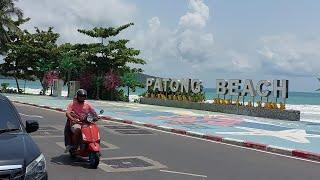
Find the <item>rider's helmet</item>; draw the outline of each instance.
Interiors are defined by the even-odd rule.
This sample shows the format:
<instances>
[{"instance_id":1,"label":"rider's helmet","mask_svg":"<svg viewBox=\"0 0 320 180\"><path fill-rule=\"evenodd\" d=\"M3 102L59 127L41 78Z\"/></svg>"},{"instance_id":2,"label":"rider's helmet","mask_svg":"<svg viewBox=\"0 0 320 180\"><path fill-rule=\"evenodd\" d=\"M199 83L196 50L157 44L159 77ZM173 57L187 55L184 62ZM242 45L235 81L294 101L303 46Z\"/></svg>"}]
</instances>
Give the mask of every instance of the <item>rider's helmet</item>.
<instances>
[{"instance_id":1,"label":"rider's helmet","mask_svg":"<svg viewBox=\"0 0 320 180\"><path fill-rule=\"evenodd\" d=\"M87 98L87 94L86 90L82 89L78 89L80 90L77 90L76 95L77 101L81 103L83 103L86 98Z\"/></svg>"}]
</instances>

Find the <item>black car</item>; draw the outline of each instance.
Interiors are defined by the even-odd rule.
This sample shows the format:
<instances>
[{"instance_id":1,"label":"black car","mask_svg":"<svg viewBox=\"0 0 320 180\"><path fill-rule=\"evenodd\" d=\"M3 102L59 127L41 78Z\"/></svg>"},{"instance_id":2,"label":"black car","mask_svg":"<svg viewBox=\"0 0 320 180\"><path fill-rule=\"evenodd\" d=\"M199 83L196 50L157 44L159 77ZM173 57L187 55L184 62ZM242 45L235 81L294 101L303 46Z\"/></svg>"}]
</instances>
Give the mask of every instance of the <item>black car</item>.
<instances>
[{"instance_id":1,"label":"black car","mask_svg":"<svg viewBox=\"0 0 320 180\"><path fill-rule=\"evenodd\" d=\"M0 94L0 180L46 180L47 178L46 161L44 155L40 151L37 145L32 139L28 133L30 133L38 130L39 126L38 122L34 121L26 121L26 126L24 126L18 113L16 109L10 101L9 99Z\"/></svg>"}]
</instances>

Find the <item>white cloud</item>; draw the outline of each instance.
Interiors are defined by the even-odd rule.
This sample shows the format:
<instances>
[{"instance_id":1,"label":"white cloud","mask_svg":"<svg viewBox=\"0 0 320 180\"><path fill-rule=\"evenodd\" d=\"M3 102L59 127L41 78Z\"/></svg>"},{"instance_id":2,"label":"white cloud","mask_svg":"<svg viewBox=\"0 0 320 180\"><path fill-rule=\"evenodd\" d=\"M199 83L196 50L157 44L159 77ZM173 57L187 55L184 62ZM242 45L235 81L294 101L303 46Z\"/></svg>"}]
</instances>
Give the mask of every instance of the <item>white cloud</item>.
<instances>
[{"instance_id":1,"label":"white cloud","mask_svg":"<svg viewBox=\"0 0 320 180\"><path fill-rule=\"evenodd\" d=\"M221 52L220 58L217 58L215 41L213 33L207 31L207 26L211 9L205 4L203 0L188 0L188 8L185 14L180 17L174 28L169 28L161 24L160 18L156 16L148 20L143 20L148 22L148 27L141 27L141 20L135 19L139 12L136 6L131 2L123 0L93 0L89 2L85 0L74 0L70 1L60 0L44 0L40 1L34 0L19 1L18 6L22 8L26 16L31 17L31 21L24 25L25 28L31 29L35 26L42 28L53 26L55 31L59 32L61 36L60 42L91 42L95 40L77 32L78 28L91 28L97 26L109 26L120 25L129 22L140 22L140 24L129 30L121 34L120 37L131 39L130 45L141 50L141 56L146 59L148 64L143 67L147 73L169 76L184 76L191 73L191 76L197 76L205 70L214 70L221 69L238 70L238 68L248 68L245 64L234 68L226 68L246 61L244 57L235 57L227 53Z\"/></svg>"},{"instance_id":2,"label":"white cloud","mask_svg":"<svg viewBox=\"0 0 320 180\"><path fill-rule=\"evenodd\" d=\"M147 65L143 66L147 73L167 77L188 77L201 78L205 81L212 78L212 74L229 72L235 74L241 72L255 72L257 67L260 67L259 62L253 62L252 58L247 54L235 50L231 50L219 47L215 43L215 39L212 32L207 32L207 25L209 17L209 7L201 0L189 0L189 8L177 23L176 27L170 28L163 26L159 17L154 17L148 20L148 28L145 30L141 30L133 37L132 46L142 50L141 56L147 60Z\"/></svg>"},{"instance_id":3,"label":"white cloud","mask_svg":"<svg viewBox=\"0 0 320 180\"><path fill-rule=\"evenodd\" d=\"M202 28L206 26L207 21L209 18L209 7L201 0L189 0L189 12L180 18L180 20L179 25L185 28Z\"/></svg>"},{"instance_id":4,"label":"white cloud","mask_svg":"<svg viewBox=\"0 0 320 180\"><path fill-rule=\"evenodd\" d=\"M135 37L134 36L131 45L142 50L142 56L146 58L148 62L145 69L149 70L158 75L173 76L180 75L182 76L187 74L195 77L203 69L206 64L213 63L214 48L214 37L212 33L206 32L206 25L209 18L209 7L201 0L189 0L189 8L185 15L181 16L181 17L175 28L169 28L161 25L160 17L153 17L148 22L149 28L145 30L140 30Z\"/></svg>"},{"instance_id":5,"label":"white cloud","mask_svg":"<svg viewBox=\"0 0 320 180\"><path fill-rule=\"evenodd\" d=\"M287 34L283 35L264 36L260 40L262 47L256 51L264 58L263 61L269 70L279 73L294 75L312 75L317 74L320 70L320 60L319 62L320 54L320 39L315 38L309 39L300 38L293 34Z\"/></svg>"},{"instance_id":6,"label":"white cloud","mask_svg":"<svg viewBox=\"0 0 320 180\"><path fill-rule=\"evenodd\" d=\"M230 50L221 46L216 44L213 32L208 31L207 25L212 14L212 9L207 6L203 0L187 0L188 4L188 9L178 20L175 27L170 28L161 23L161 19L156 16L149 19L137 19L139 13L144 13L136 7L132 1L118 0L91 0L90 2L85 0L74 0L70 1L60 0L25 0L19 1L18 6L24 10L26 16L31 17L31 21L23 26L31 30L35 26L46 28L52 25L61 35L60 42L92 42L93 39L77 32L78 28L91 28L97 26L101 26L105 27L119 25L129 22L135 22L136 26L120 34L119 38L126 38L130 40L130 46L141 50L141 56L147 60L147 65L142 66L146 73L162 76L171 77L184 77L188 76L196 78L212 78L212 74L218 72L227 73L225 72L233 73L246 72L259 67L259 63L246 53L235 50ZM147 26L143 27L142 21L148 22Z\"/></svg>"},{"instance_id":7,"label":"white cloud","mask_svg":"<svg viewBox=\"0 0 320 180\"><path fill-rule=\"evenodd\" d=\"M237 70L244 71L251 71L255 68L254 65L255 63L251 62L249 56L247 54L243 54L235 51L230 51L229 53L228 51L229 58L230 56L232 66L231 66L234 70L235 71L239 71Z\"/></svg>"},{"instance_id":8,"label":"white cloud","mask_svg":"<svg viewBox=\"0 0 320 180\"><path fill-rule=\"evenodd\" d=\"M148 21L149 27L150 30L153 31L157 30L160 26L160 21L158 17L154 17L152 18Z\"/></svg>"},{"instance_id":9,"label":"white cloud","mask_svg":"<svg viewBox=\"0 0 320 180\"><path fill-rule=\"evenodd\" d=\"M135 5L126 2L122 0L68 0L25 0L21 1L18 1L18 6L23 9L25 16L30 17L31 21L22 26L25 28L31 29L35 26L42 28L46 28L53 25L55 31L59 32L61 35L60 41L65 42L77 42L92 41L92 38L89 38L77 32L77 29L82 28L92 28L96 26L106 26L121 25L133 21L137 9Z\"/></svg>"}]
</instances>

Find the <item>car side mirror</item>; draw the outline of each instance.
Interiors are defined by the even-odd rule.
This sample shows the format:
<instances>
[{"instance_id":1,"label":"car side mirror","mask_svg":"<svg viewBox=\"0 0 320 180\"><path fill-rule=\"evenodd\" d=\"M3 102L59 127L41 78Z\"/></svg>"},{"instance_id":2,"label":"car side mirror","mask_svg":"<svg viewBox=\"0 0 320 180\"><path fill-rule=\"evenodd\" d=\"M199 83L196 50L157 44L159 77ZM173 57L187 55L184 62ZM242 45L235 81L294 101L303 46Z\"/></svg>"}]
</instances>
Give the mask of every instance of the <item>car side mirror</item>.
<instances>
[{"instance_id":1,"label":"car side mirror","mask_svg":"<svg viewBox=\"0 0 320 180\"><path fill-rule=\"evenodd\" d=\"M27 133L31 133L37 131L39 128L39 123L37 121L31 120L27 120L26 123L26 129Z\"/></svg>"},{"instance_id":2,"label":"car side mirror","mask_svg":"<svg viewBox=\"0 0 320 180\"><path fill-rule=\"evenodd\" d=\"M100 114L103 114L104 112L103 108L101 111L100 109Z\"/></svg>"}]
</instances>

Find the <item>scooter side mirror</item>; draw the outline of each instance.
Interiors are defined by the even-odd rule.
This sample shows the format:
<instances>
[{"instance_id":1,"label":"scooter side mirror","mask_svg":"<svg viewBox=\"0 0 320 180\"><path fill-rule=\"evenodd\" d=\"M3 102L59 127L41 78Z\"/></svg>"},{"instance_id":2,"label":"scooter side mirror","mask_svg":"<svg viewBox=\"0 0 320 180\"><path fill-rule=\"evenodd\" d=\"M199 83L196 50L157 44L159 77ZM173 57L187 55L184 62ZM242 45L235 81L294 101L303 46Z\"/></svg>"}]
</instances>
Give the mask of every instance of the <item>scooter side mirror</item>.
<instances>
[{"instance_id":1,"label":"scooter side mirror","mask_svg":"<svg viewBox=\"0 0 320 180\"><path fill-rule=\"evenodd\" d=\"M104 112L103 108L101 111L100 109L100 114L103 114Z\"/></svg>"}]
</instances>

